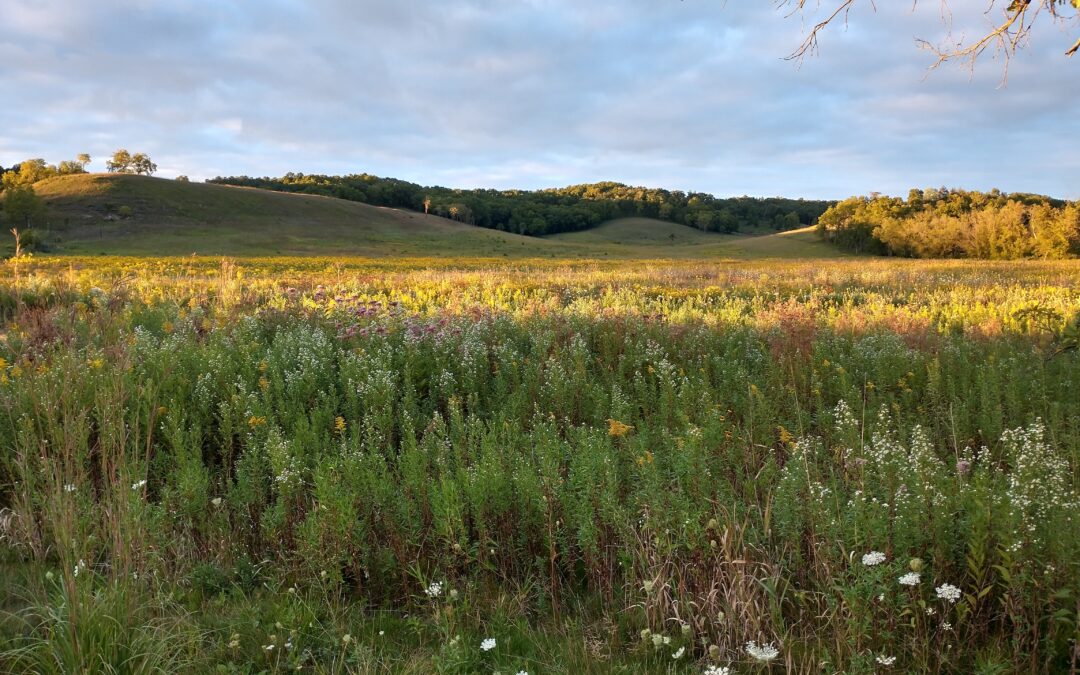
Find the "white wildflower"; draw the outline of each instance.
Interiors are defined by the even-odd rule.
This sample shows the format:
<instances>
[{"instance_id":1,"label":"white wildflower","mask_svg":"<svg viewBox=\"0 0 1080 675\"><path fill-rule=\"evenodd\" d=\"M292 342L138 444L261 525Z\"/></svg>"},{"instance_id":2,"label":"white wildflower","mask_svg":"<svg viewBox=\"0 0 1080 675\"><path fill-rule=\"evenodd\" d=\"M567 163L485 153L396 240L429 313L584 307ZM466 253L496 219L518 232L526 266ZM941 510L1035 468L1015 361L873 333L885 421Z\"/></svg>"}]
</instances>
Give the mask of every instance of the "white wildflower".
<instances>
[{"instance_id":1,"label":"white wildflower","mask_svg":"<svg viewBox=\"0 0 1080 675\"><path fill-rule=\"evenodd\" d=\"M77 488L74 484L65 484L63 490L68 493L75 492Z\"/></svg>"},{"instance_id":2,"label":"white wildflower","mask_svg":"<svg viewBox=\"0 0 1080 675\"><path fill-rule=\"evenodd\" d=\"M952 626L950 622L943 622L942 624L942 628L947 631L951 631L953 627Z\"/></svg>"},{"instance_id":3,"label":"white wildflower","mask_svg":"<svg viewBox=\"0 0 1080 675\"><path fill-rule=\"evenodd\" d=\"M900 577L898 581L901 585L910 586L915 586L919 584L920 580L920 574L917 572L909 572Z\"/></svg>"},{"instance_id":4,"label":"white wildflower","mask_svg":"<svg viewBox=\"0 0 1080 675\"><path fill-rule=\"evenodd\" d=\"M138 490L144 487L147 483L146 479L144 479L132 484L132 490Z\"/></svg>"},{"instance_id":5,"label":"white wildflower","mask_svg":"<svg viewBox=\"0 0 1080 675\"><path fill-rule=\"evenodd\" d=\"M441 582L434 582L429 585L425 591L428 597L432 598L436 598L440 596L442 592L443 586Z\"/></svg>"},{"instance_id":6,"label":"white wildflower","mask_svg":"<svg viewBox=\"0 0 1080 675\"><path fill-rule=\"evenodd\" d=\"M496 647L496 640L493 638L486 638L481 642L480 649L483 651L490 651Z\"/></svg>"},{"instance_id":7,"label":"white wildflower","mask_svg":"<svg viewBox=\"0 0 1080 675\"><path fill-rule=\"evenodd\" d=\"M682 656L685 652L685 647L680 647L677 651L672 654L672 658L676 660L677 660L682 657Z\"/></svg>"},{"instance_id":8,"label":"white wildflower","mask_svg":"<svg viewBox=\"0 0 1080 675\"><path fill-rule=\"evenodd\" d=\"M936 588L937 598L945 600L951 603L955 603L961 596L961 592L959 588L947 583Z\"/></svg>"},{"instance_id":9,"label":"white wildflower","mask_svg":"<svg viewBox=\"0 0 1080 675\"><path fill-rule=\"evenodd\" d=\"M862 563L867 566L875 566L886 561L886 556L884 553L877 551L871 551L862 556Z\"/></svg>"},{"instance_id":10,"label":"white wildflower","mask_svg":"<svg viewBox=\"0 0 1080 675\"><path fill-rule=\"evenodd\" d=\"M709 666L703 671L703 675L730 675L730 667L714 666Z\"/></svg>"},{"instance_id":11,"label":"white wildflower","mask_svg":"<svg viewBox=\"0 0 1080 675\"><path fill-rule=\"evenodd\" d=\"M779 656L779 652L771 643L759 645L753 641L748 641L745 646L745 650L750 656L759 661L767 662L772 660Z\"/></svg>"},{"instance_id":12,"label":"white wildflower","mask_svg":"<svg viewBox=\"0 0 1080 675\"><path fill-rule=\"evenodd\" d=\"M211 504L216 508L220 507L223 501L221 497L216 497L211 500Z\"/></svg>"},{"instance_id":13,"label":"white wildflower","mask_svg":"<svg viewBox=\"0 0 1080 675\"><path fill-rule=\"evenodd\" d=\"M876 657L877 664L878 663L885 666L890 666L894 664L896 660L895 656L880 655Z\"/></svg>"}]
</instances>

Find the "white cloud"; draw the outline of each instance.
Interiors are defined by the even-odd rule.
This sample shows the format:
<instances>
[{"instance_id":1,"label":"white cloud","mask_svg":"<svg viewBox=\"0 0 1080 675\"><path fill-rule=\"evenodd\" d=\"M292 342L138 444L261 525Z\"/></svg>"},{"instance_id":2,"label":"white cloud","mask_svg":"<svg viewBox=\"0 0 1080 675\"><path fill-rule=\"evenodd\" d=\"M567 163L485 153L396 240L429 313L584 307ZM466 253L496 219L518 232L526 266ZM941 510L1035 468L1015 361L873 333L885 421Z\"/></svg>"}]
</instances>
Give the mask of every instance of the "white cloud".
<instances>
[{"instance_id":1,"label":"white cloud","mask_svg":"<svg viewBox=\"0 0 1080 675\"><path fill-rule=\"evenodd\" d=\"M908 187L942 184L1080 196L1071 177L1077 161L1061 147L1080 111L1074 63L1061 56L1069 36L1051 27L1036 31L1031 47L1013 60L1009 87L1000 89L1001 63L984 58L973 74L948 65L925 77L930 56L915 47L916 36L939 41L945 35L935 2L860 5L847 25L835 25L822 37L820 54L797 64L782 59L800 43L803 25L797 17L785 19L774 3L629 0L536 0L508 3L491 0L414 0L409 2L276 0L259 4L189 0L169 4L116 0L90 5L74 0L38 0L7 4L0 32L0 90L13 93L0 111L0 165L40 156L56 161L86 150L100 158L119 146L150 152L165 171L201 178L221 174L277 175L289 171L338 173L363 171L452 186L537 187L608 179L725 194L838 197L875 190L904 194ZM952 35L973 35L986 19L978 12L956 17Z\"/></svg>"}]
</instances>

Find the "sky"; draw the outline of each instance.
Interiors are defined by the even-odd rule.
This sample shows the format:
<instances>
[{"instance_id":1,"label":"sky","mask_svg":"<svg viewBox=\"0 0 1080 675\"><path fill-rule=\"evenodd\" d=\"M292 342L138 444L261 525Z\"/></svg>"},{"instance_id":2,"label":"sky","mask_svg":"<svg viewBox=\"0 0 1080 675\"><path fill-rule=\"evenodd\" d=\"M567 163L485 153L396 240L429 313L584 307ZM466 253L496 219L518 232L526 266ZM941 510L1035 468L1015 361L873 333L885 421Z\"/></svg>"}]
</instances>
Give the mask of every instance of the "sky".
<instances>
[{"instance_id":1,"label":"sky","mask_svg":"<svg viewBox=\"0 0 1080 675\"><path fill-rule=\"evenodd\" d=\"M1080 116L1080 57L1064 57L1080 28L1043 21L1009 65L1007 85L1002 86L1004 60L989 52L971 69L950 64L928 72L934 58L916 44L917 37L934 43L974 36L996 16L983 0L953 0L951 16L934 0L861 0L849 17L822 34L819 53L796 63L786 59L832 0L804 17L778 7L775 0L506 0L0 0L0 166L39 156L53 163L88 151L98 172L115 148L146 152L158 163L160 176L189 175L194 181L220 175L276 176L290 172L392 176L431 186L534 189L605 180L714 194L832 198L875 192L904 195L912 187L996 188L1080 199L1080 149L1075 126Z\"/></svg>"}]
</instances>

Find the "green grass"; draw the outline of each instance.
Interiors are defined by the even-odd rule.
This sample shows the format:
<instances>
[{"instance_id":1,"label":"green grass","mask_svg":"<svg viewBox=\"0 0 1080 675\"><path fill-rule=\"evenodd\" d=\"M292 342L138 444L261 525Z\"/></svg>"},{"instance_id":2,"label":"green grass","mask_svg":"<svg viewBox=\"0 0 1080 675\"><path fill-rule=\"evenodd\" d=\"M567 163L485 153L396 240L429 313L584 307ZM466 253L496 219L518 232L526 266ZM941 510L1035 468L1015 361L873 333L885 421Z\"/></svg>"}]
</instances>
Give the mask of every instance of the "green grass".
<instances>
[{"instance_id":1,"label":"green grass","mask_svg":"<svg viewBox=\"0 0 1080 675\"><path fill-rule=\"evenodd\" d=\"M879 658L897 658L892 672L1059 673L1073 667L1080 579L1080 354L1070 349L1068 327L1080 313L1080 262L766 261L482 261L316 258L219 260L43 257L0 269L0 672L65 673L382 673L662 673L700 675L707 665L731 665L733 675L788 672L880 674ZM774 643L782 656L768 668L744 650L748 641ZM914 587L898 581L914 569L922 575Z\"/></svg>"},{"instance_id":2,"label":"green grass","mask_svg":"<svg viewBox=\"0 0 1080 675\"><path fill-rule=\"evenodd\" d=\"M50 223L45 236L52 252L71 255L229 255L233 256L344 255L371 257L402 257L409 256L519 258L678 258L682 259L835 257L841 254L831 246L818 241L811 231L776 235L727 235L704 233L681 224L644 218L618 219L585 231L542 238L524 236L471 226L438 217L326 197L126 175L86 174L59 177L40 182L34 187L47 203ZM129 218L118 217L123 206L132 211Z\"/></svg>"},{"instance_id":3,"label":"green grass","mask_svg":"<svg viewBox=\"0 0 1080 675\"><path fill-rule=\"evenodd\" d=\"M303 255L319 253L378 257L401 255L523 255L544 243L528 237L469 226L441 218L319 196L289 194L238 187L183 182L139 176L88 174L53 178L37 184L34 189L46 200L58 252L73 254L159 255L164 254L238 255ZM124 205L132 210L131 218L111 220Z\"/></svg>"},{"instance_id":4,"label":"green grass","mask_svg":"<svg viewBox=\"0 0 1080 675\"><path fill-rule=\"evenodd\" d=\"M550 236L550 240L590 247L596 256L675 258L679 259L738 258L790 259L795 258L836 258L846 256L841 250L819 240L812 227L787 232L760 234L724 234L701 231L681 224L647 218L625 218L607 222L588 230Z\"/></svg>"}]
</instances>

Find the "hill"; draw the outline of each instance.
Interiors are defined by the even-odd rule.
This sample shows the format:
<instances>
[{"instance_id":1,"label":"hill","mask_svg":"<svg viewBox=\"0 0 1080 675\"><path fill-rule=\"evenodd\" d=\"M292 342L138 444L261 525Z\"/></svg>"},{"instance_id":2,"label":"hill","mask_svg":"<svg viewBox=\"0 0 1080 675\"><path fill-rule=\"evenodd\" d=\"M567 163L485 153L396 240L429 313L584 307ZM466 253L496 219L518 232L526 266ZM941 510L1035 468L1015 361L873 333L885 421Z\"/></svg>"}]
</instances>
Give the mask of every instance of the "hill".
<instances>
[{"instance_id":1,"label":"hill","mask_svg":"<svg viewBox=\"0 0 1080 675\"><path fill-rule=\"evenodd\" d=\"M752 235L734 235L705 232L680 224L647 218L626 218L609 221L589 230L555 235L547 238L563 243L587 246L604 255L643 257L701 258L831 258L845 255L835 247L821 241L812 227L775 233Z\"/></svg>"},{"instance_id":2,"label":"hill","mask_svg":"<svg viewBox=\"0 0 1080 675\"><path fill-rule=\"evenodd\" d=\"M811 231L800 230L764 236L726 235L705 232L677 223L647 218L625 218L604 222L588 230L545 237L526 236L466 224L442 217L325 196L282 192L237 186L186 182L141 176L110 174L77 174L46 179L35 184L35 190L47 203L49 225L43 235L51 251L67 254L161 255L180 254L258 256L293 255L525 257L578 258L682 258L825 257L837 255L836 249L817 240Z\"/></svg>"},{"instance_id":3,"label":"hill","mask_svg":"<svg viewBox=\"0 0 1080 675\"><path fill-rule=\"evenodd\" d=\"M264 255L293 254L332 254L374 256L397 255L519 255L540 243L536 239L462 224L442 218L321 196L278 193L259 189L185 182L140 176L111 174L80 174L51 178L35 184L35 190L47 203L50 224L46 236L59 253L155 254Z\"/></svg>"}]
</instances>

